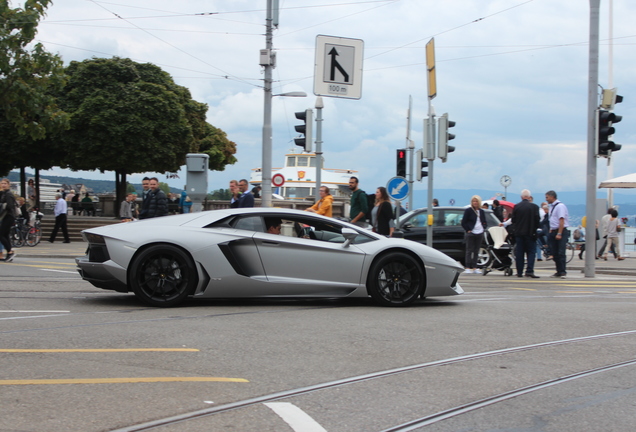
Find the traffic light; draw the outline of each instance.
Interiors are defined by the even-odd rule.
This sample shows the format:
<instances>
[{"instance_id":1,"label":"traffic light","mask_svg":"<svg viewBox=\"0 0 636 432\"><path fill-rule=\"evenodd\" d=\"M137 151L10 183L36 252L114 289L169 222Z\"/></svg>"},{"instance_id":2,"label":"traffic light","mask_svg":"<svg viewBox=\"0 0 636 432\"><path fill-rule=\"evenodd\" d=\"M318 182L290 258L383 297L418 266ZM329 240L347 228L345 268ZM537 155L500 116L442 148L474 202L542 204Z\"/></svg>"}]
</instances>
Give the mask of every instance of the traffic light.
<instances>
[{"instance_id":1,"label":"traffic light","mask_svg":"<svg viewBox=\"0 0 636 432\"><path fill-rule=\"evenodd\" d=\"M621 149L621 145L613 142L611 138L615 131L613 124L621 121L622 117L606 110L600 109L597 112L597 156L607 157L611 155L611 153Z\"/></svg>"},{"instance_id":2,"label":"traffic light","mask_svg":"<svg viewBox=\"0 0 636 432\"><path fill-rule=\"evenodd\" d=\"M426 170L429 164L422 149L416 151L415 157L416 161L416 180L421 181L423 177L427 177L428 173Z\"/></svg>"},{"instance_id":3,"label":"traffic light","mask_svg":"<svg viewBox=\"0 0 636 432\"><path fill-rule=\"evenodd\" d=\"M438 125L438 155L441 160L445 163L447 159L448 154L454 151L456 147L448 145L448 141L455 139L455 135L448 132L448 129L455 126L457 124L455 122L448 119L448 114L446 113L439 118Z\"/></svg>"},{"instance_id":4,"label":"traffic light","mask_svg":"<svg viewBox=\"0 0 636 432\"><path fill-rule=\"evenodd\" d=\"M396 155L396 176L401 177L406 177L406 149L398 149Z\"/></svg>"},{"instance_id":5,"label":"traffic light","mask_svg":"<svg viewBox=\"0 0 636 432\"><path fill-rule=\"evenodd\" d=\"M294 139L295 144L304 148L304 151L308 152L312 152L312 140L313 132L312 134L313 118L313 110L309 109L301 112L296 112L295 115L296 118L304 121L304 124L295 126L295 130L303 135L303 137L295 138Z\"/></svg>"}]
</instances>

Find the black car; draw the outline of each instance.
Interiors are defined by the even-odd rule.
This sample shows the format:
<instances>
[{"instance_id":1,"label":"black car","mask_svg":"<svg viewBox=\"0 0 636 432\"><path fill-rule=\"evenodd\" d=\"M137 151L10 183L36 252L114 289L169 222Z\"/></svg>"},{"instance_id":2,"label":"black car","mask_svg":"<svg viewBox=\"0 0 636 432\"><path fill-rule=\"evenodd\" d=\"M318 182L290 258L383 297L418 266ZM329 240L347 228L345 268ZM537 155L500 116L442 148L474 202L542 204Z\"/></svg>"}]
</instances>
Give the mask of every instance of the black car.
<instances>
[{"instance_id":1,"label":"black car","mask_svg":"<svg viewBox=\"0 0 636 432\"><path fill-rule=\"evenodd\" d=\"M464 263L465 257L465 233L461 225L465 207L447 207L433 207L433 247L454 259ZM428 217L427 208L421 208L409 212L400 218L396 229L401 231L405 239L412 240L420 243L427 244L427 223ZM479 267L486 266L489 260L489 255L484 244L480 250L478 262ZM491 210L485 210L487 227L499 226L499 221Z\"/></svg>"}]
</instances>

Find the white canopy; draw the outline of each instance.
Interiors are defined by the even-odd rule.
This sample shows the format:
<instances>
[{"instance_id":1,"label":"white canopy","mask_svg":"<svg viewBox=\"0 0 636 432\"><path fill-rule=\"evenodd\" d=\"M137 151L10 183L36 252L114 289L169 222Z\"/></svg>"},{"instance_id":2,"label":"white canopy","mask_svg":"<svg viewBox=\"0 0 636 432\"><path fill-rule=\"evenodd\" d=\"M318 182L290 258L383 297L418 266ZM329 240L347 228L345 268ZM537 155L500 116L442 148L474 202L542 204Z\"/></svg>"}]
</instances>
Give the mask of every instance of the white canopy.
<instances>
[{"instance_id":1,"label":"white canopy","mask_svg":"<svg viewBox=\"0 0 636 432\"><path fill-rule=\"evenodd\" d=\"M629 174L624 176L618 177L612 179L606 180L600 183L599 188L636 188L636 173L632 173L634 174Z\"/></svg>"}]
</instances>

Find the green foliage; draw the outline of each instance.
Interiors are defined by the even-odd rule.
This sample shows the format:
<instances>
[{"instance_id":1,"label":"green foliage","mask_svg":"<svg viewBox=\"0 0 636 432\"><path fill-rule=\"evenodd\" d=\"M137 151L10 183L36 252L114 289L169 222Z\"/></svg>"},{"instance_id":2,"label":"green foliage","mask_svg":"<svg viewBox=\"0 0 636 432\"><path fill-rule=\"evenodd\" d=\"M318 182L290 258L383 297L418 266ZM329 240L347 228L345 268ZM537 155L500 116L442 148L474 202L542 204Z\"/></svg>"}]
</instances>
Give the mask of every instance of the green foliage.
<instances>
[{"instance_id":1,"label":"green foliage","mask_svg":"<svg viewBox=\"0 0 636 432\"><path fill-rule=\"evenodd\" d=\"M229 189L217 189L219 190L215 190L208 194L207 198L210 200L230 200L231 198L231 194Z\"/></svg>"},{"instance_id":2,"label":"green foliage","mask_svg":"<svg viewBox=\"0 0 636 432\"><path fill-rule=\"evenodd\" d=\"M126 184L126 193L136 193L136 189L134 185L133 185L128 182Z\"/></svg>"},{"instance_id":3,"label":"green foliage","mask_svg":"<svg viewBox=\"0 0 636 432\"><path fill-rule=\"evenodd\" d=\"M48 53L40 43L27 48L34 39L39 21L44 15L46 8L51 4L51 0L27 0L24 4L24 8L11 8L7 0L0 0L0 117L7 120L20 136L27 135L34 140L43 138L53 132L64 130L68 125L68 115L59 109L54 98L49 92L63 87L65 79L61 57Z\"/></svg>"},{"instance_id":4,"label":"green foliage","mask_svg":"<svg viewBox=\"0 0 636 432\"><path fill-rule=\"evenodd\" d=\"M167 183L163 182L159 182L158 187L159 185L159 189L163 191L166 195L167 196L170 192L170 187Z\"/></svg>"}]
</instances>

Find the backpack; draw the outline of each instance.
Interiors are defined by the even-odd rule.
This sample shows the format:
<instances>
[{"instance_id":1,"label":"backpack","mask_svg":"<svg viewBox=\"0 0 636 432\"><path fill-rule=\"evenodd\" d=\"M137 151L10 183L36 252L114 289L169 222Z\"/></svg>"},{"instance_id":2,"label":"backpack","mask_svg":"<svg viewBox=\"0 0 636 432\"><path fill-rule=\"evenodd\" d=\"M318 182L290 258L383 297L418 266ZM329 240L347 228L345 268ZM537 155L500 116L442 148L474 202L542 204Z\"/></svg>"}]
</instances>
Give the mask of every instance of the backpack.
<instances>
[{"instance_id":1,"label":"backpack","mask_svg":"<svg viewBox=\"0 0 636 432\"><path fill-rule=\"evenodd\" d=\"M372 216L371 218L371 212L375 206L375 202L376 198L375 194L366 194L367 198L367 210L365 216L367 220L370 224L371 223Z\"/></svg>"},{"instance_id":2,"label":"backpack","mask_svg":"<svg viewBox=\"0 0 636 432\"><path fill-rule=\"evenodd\" d=\"M574 240L580 240L581 238L581 233L579 229L578 228L574 230L573 235Z\"/></svg>"}]
</instances>

